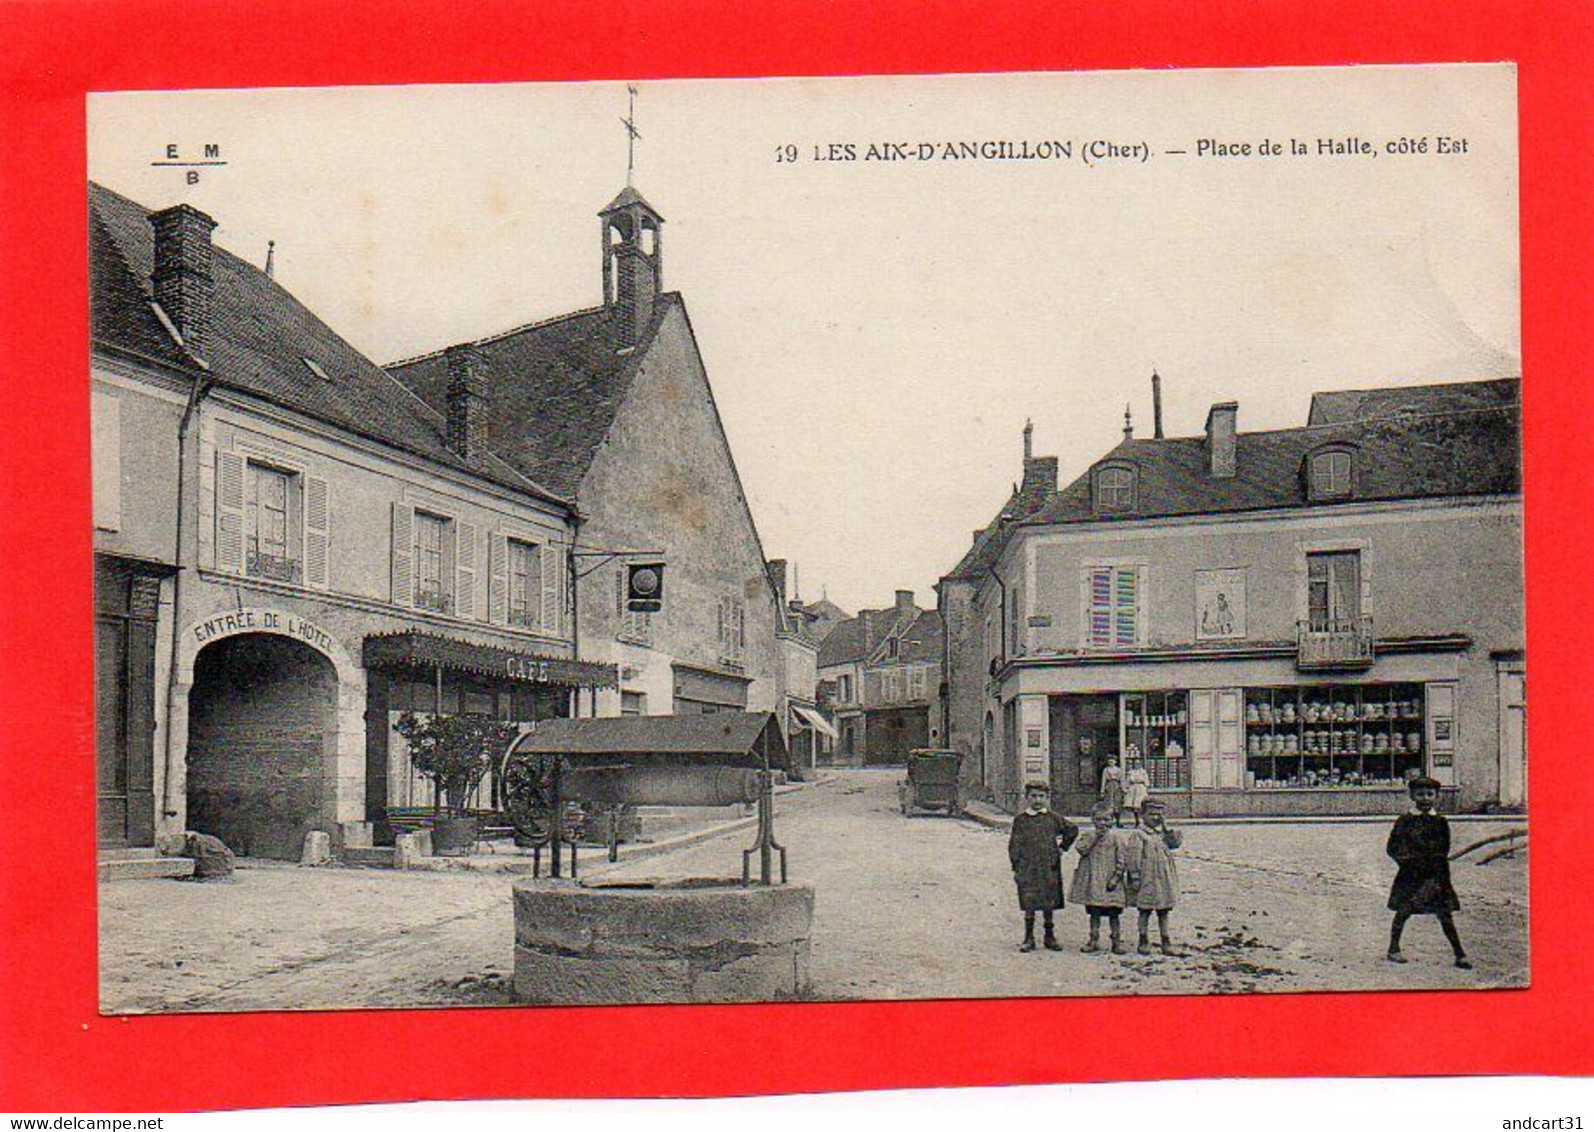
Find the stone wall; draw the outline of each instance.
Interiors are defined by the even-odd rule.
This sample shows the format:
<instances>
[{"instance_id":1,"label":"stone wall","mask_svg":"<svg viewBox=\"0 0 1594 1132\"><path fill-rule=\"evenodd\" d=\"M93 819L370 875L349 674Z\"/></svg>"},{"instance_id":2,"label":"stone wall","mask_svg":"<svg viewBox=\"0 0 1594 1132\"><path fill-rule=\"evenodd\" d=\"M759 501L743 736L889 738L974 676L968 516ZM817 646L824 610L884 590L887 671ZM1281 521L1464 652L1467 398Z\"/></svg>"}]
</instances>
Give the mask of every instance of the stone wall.
<instances>
[{"instance_id":1,"label":"stone wall","mask_svg":"<svg viewBox=\"0 0 1594 1132\"><path fill-rule=\"evenodd\" d=\"M514 992L521 1003L594 1004L693 1002L756 1002L805 998L809 992L809 945L815 892L808 885L741 886L731 882L631 882L607 887L567 881L526 879L514 883L515 957Z\"/></svg>"}]
</instances>

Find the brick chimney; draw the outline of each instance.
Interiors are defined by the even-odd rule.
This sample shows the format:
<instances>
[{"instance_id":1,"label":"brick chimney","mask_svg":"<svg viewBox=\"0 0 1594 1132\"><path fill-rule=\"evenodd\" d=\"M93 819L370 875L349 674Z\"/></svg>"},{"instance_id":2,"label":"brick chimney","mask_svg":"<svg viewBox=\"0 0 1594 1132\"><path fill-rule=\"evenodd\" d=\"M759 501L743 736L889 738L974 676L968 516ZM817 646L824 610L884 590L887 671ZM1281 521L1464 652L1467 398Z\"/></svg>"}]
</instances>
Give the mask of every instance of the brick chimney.
<instances>
[{"instance_id":1,"label":"brick chimney","mask_svg":"<svg viewBox=\"0 0 1594 1132\"><path fill-rule=\"evenodd\" d=\"M1059 462L1056 456L1044 456L1038 457L1033 454L1033 426L1027 420L1024 431L1023 477L1018 489L1022 496L1021 510L1028 514L1038 508L1057 490Z\"/></svg>"},{"instance_id":2,"label":"brick chimney","mask_svg":"<svg viewBox=\"0 0 1594 1132\"><path fill-rule=\"evenodd\" d=\"M1232 401L1215 404L1210 409L1205 428L1209 473L1215 478L1233 478L1237 473L1237 422L1238 404Z\"/></svg>"},{"instance_id":3,"label":"brick chimney","mask_svg":"<svg viewBox=\"0 0 1594 1132\"><path fill-rule=\"evenodd\" d=\"M913 612L915 608L915 594L914 590L898 589L895 593L895 610L899 615Z\"/></svg>"},{"instance_id":4,"label":"brick chimney","mask_svg":"<svg viewBox=\"0 0 1594 1132\"><path fill-rule=\"evenodd\" d=\"M212 271L213 246L211 235L217 224L211 217L186 203L150 214L154 252L151 279L154 299L181 337L189 355L204 361L208 352L214 286Z\"/></svg>"},{"instance_id":5,"label":"brick chimney","mask_svg":"<svg viewBox=\"0 0 1594 1132\"><path fill-rule=\"evenodd\" d=\"M446 444L454 453L467 460L477 457L486 445L487 415L487 388L481 353L472 344L450 346L445 352L447 375L446 408Z\"/></svg>"}]
</instances>

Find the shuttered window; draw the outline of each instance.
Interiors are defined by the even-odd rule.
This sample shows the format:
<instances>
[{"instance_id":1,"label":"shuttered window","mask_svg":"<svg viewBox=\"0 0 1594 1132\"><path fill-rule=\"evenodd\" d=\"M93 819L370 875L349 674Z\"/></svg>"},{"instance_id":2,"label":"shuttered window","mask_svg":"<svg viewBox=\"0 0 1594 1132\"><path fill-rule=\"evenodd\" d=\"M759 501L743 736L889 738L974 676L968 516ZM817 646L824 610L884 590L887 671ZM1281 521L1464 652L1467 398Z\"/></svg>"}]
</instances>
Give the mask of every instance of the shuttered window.
<instances>
[{"instance_id":1,"label":"shuttered window","mask_svg":"<svg viewBox=\"0 0 1594 1132\"><path fill-rule=\"evenodd\" d=\"M508 592L508 624L518 627L533 629L540 626L542 594L541 561L538 545L511 538L507 543Z\"/></svg>"},{"instance_id":2,"label":"shuttered window","mask_svg":"<svg viewBox=\"0 0 1594 1132\"><path fill-rule=\"evenodd\" d=\"M719 600L718 636L721 648L721 654L724 659L735 661L740 660L745 650L746 639L745 632L745 604L740 598L726 595Z\"/></svg>"},{"instance_id":3,"label":"shuttered window","mask_svg":"<svg viewBox=\"0 0 1594 1132\"><path fill-rule=\"evenodd\" d=\"M1144 597L1144 566L1096 566L1087 568L1085 576L1086 602L1085 641L1092 647L1128 647L1143 643Z\"/></svg>"},{"instance_id":4,"label":"shuttered window","mask_svg":"<svg viewBox=\"0 0 1594 1132\"><path fill-rule=\"evenodd\" d=\"M414 514L414 531L413 554L415 566L414 604L420 608L442 613L452 613L454 603L454 533L452 521L448 518L417 510Z\"/></svg>"},{"instance_id":5,"label":"shuttered window","mask_svg":"<svg viewBox=\"0 0 1594 1132\"><path fill-rule=\"evenodd\" d=\"M1356 627L1362 613L1361 588L1361 562L1359 550L1308 553L1308 613L1311 629L1316 632L1347 631Z\"/></svg>"}]
</instances>

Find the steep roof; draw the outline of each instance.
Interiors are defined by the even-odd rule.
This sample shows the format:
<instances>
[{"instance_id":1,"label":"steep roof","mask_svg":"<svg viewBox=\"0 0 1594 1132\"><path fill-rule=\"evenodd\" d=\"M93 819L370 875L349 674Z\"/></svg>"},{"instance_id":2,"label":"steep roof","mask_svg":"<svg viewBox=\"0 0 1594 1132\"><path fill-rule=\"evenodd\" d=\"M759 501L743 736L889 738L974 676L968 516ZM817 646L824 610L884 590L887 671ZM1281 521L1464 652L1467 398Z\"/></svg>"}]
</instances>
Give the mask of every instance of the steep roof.
<instances>
[{"instance_id":1,"label":"steep roof","mask_svg":"<svg viewBox=\"0 0 1594 1132\"><path fill-rule=\"evenodd\" d=\"M890 636L899 638L899 660L939 660L941 652L941 639L944 627L939 613L914 607L905 611L890 607L877 610L861 610L857 616L837 623L820 644L818 662L820 667L868 661Z\"/></svg>"},{"instance_id":2,"label":"steep roof","mask_svg":"<svg viewBox=\"0 0 1594 1132\"><path fill-rule=\"evenodd\" d=\"M1363 390L1349 390L1313 393L1307 425L1312 426L1343 423L1406 414L1426 415L1480 409L1515 406L1520 404L1520 380L1513 378Z\"/></svg>"},{"instance_id":3,"label":"steep roof","mask_svg":"<svg viewBox=\"0 0 1594 1132\"><path fill-rule=\"evenodd\" d=\"M217 245L212 256L213 291L207 360L213 381L420 457L556 503L565 503L561 497L491 453L468 462L446 446L444 415L423 403L342 338L264 272ZM189 369L194 363L165 330L152 307L153 232L148 209L98 184L90 183L91 335L95 345L169 366ZM325 378L312 371L306 359L320 368Z\"/></svg>"},{"instance_id":4,"label":"steep roof","mask_svg":"<svg viewBox=\"0 0 1594 1132\"><path fill-rule=\"evenodd\" d=\"M1135 507L1128 512L1101 513L1093 508L1090 470L1080 476L1025 521L1025 525L1113 521L1321 506L1306 495L1303 473L1306 454L1324 445L1343 444L1355 450L1354 487L1348 501L1369 502L1511 493L1519 491L1520 412L1510 407L1424 415L1382 417L1339 424L1240 434L1237 438L1236 475L1220 479L1208 473L1205 438L1127 439L1098 462L1125 461L1137 471Z\"/></svg>"},{"instance_id":5,"label":"steep roof","mask_svg":"<svg viewBox=\"0 0 1594 1132\"><path fill-rule=\"evenodd\" d=\"M905 663L933 661L938 662L942 657L944 633L944 622L938 611L923 611L900 636L898 660Z\"/></svg>"},{"instance_id":6,"label":"steep roof","mask_svg":"<svg viewBox=\"0 0 1594 1132\"><path fill-rule=\"evenodd\" d=\"M622 334L621 316L615 308L592 308L534 323L475 342L488 388L488 444L526 474L573 499L630 390L635 371L634 363L670 308L682 301L677 293L666 293L655 304L653 322L634 349L627 348ZM435 407L446 403L447 367L443 351L390 364L389 373L426 403Z\"/></svg>"},{"instance_id":7,"label":"steep roof","mask_svg":"<svg viewBox=\"0 0 1594 1132\"><path fill-rule=\"evenodd\" d=\"M1237 435L1236 476L1218 479L1208 472L1205 436L1125 440L1062 490L1044 495L1017 489L997 516L981 531L946 580L974 580L990 572L1019 528L1033 525L1116 521L1323 506L1307 497L1303 475L1305 456L1322 445L1341 444L1355 450L1355 488L1349 500L1362 502L1507 494L1520 492L1520 380L1514 379L1314 394L1308 426ZM1137 470L1135 508L1125 512L1102 513L1094 510L1090 479L1097 466L1119 460Z\"/></svg>"}]
</instances>

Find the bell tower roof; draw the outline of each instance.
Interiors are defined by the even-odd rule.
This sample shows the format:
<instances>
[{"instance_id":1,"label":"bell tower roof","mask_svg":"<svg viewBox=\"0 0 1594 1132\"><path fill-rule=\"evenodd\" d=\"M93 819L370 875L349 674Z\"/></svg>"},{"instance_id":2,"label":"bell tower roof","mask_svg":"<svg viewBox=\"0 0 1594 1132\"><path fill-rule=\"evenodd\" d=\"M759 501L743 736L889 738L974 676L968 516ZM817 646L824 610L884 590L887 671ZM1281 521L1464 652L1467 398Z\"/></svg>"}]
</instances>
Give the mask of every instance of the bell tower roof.
<instances>
[{"instance_id":1,"label":"bell tower roof","mask_svg":"<svg viewBox=\"0 0 1594 1132\"><path fill-rule=\"evenodd\" d=\"M601 216L635 206L639 206L649 212L657 219L662 221L664 217L633 187L628 185L598 214Z\"/></svg>"}]
</instances>

